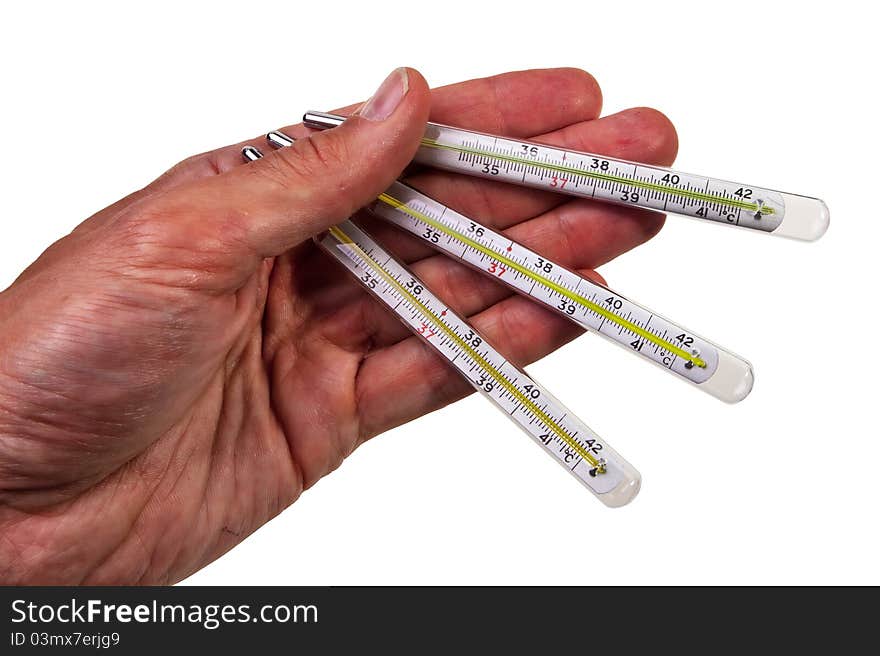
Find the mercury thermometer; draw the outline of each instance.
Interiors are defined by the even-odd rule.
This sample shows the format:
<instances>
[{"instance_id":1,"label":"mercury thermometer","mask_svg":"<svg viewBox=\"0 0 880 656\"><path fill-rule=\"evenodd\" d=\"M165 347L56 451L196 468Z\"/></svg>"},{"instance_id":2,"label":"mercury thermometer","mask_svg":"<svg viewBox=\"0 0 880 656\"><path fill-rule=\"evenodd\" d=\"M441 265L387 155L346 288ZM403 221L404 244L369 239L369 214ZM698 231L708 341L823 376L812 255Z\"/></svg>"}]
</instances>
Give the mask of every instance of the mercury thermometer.
<instances>
[{"instance_id":1,"label":"mercury thermometer","mask_svg":"<svg viewBox=\"0 0 880 656\"><path fill-rule=\"evenodd\" d=\"M430 167L581 197L672 213L807 241L817 240L827 229L830 218L827 206L819 199L677 171L669 168L649 165L527 141L492 135L429 122L414 161ZM304 115L303 122L308 127L318 129L332 128L341 124L346 117L311 110Z\"/></svg>"}]
</instances>

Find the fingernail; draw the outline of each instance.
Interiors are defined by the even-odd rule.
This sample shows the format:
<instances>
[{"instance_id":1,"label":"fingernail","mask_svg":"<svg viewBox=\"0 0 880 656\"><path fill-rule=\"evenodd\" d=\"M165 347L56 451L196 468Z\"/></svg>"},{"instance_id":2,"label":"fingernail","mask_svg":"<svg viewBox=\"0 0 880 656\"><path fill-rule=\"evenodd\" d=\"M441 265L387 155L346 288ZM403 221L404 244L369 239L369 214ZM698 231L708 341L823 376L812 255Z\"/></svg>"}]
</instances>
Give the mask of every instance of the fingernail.
<instances>
[{"instance_id":1,"label":"fingernail","mask_svg":"<svg viewBox=\"0 0 880 656\"><path fill-rule=\"evenodd\" d=\"M402 101L409 89L407 70L403 68L397 68L385 79L371 98L357 110L356 114L370 121L382 121L386 119L392 114Z\"/></svg>"}]
</instances>

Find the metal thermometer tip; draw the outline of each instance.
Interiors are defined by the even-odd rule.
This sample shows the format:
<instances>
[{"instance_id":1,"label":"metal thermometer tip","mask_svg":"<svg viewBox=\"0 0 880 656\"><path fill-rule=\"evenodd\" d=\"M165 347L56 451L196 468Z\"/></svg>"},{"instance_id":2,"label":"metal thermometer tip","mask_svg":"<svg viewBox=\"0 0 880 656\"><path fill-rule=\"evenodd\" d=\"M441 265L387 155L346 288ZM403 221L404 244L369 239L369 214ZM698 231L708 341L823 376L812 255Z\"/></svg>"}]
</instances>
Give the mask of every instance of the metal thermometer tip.
<instances>
[{"instance_id":1,"label":"metal thermometer tip","mask_svg":"<svg viewBox=\"0 0 880 656\"><path fill-rule=\"evenodd\" d=\"M341 125L346 118L332 114L310 110L303 115L303 122L306 127L317 129L325 129L335 127Z\"/></svg>"},{"instance_id":2,"label":"metal thermometer tip","mask_svg":"<svg viewBox=\"0 0 880 656\"><path fill-rule=\"evenodd\" d=\"M274 146L279 148L293 146L295 139L278 130L270 131L266 136L266 139Z\"/></svg>"},{"instance_id":3,"label":"metal thermometer tip","mask_svg":"<svg viewBox=\"0 0 880 656\"><path fill-rule=\"evenodd\" d=\"M258 149L254 147L249 145L244 147L241 152L243 157L248 161L254 161L263 157L262 152Z\"/></svg>"}]
</instances>

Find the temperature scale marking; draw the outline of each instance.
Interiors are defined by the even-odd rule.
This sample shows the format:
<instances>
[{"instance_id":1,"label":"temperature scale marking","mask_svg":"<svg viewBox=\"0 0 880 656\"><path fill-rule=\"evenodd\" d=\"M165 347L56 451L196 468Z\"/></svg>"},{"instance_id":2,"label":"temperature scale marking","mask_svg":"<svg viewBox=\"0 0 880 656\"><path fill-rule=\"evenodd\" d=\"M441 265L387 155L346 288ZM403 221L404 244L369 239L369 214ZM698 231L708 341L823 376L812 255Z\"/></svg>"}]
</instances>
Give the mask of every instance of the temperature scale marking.
<instances>
[{"instance_id":1,"label":"temperature scale marking","mask_svg":"<svg viewBox=\"0 0 880 656\"><path fill-rule=\"evenodd\" d=\"M423 138L420 143L425 147L451 151L493 160L499 160L523 166L562 173L584 178L619 184L625 186L698 200L716 204L720 208L734 208L754 212L759 212L764 216L770 216L777 212L775 208L734 199L727 196L716 195L673 186L655 183L635 177L627 177L600 173L596 171L557 164L550 161L538 161L507 154L500 149L490 151L464 145L458 146L441 143L435 139ZM601 158L607 162L611 158Z\"/></svg>"}]
</instances>

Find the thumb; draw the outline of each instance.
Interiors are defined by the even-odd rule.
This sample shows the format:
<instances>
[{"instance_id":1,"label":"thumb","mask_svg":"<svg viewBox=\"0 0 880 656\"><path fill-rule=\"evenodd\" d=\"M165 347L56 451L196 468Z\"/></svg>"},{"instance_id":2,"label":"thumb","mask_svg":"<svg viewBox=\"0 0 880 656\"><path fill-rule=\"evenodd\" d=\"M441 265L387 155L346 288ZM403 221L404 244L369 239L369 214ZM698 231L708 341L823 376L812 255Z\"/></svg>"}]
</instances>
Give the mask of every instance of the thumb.
<instances>
[{"instance_id":1,"label":"thumb","mask_svg":"<svg viewBox=\"0 0 880 656\"><path fill-rule=\"evenodd\" d=\"M374 95L340 126L296 141L293 146L268 153L261 159L214 177L181 187L165 196L163 204L171 203L169 214L174 217L175 228L190 233L194 230L208 241L225 240L235 255L266 257L277 255L348 217L377 197L397 178L413 158L423 136L430 107L430 92L424 78L414 69L400 68L393 71L381 84ZM197 245L201 239L188 241Z\"/></svg>"}]
</instances>

